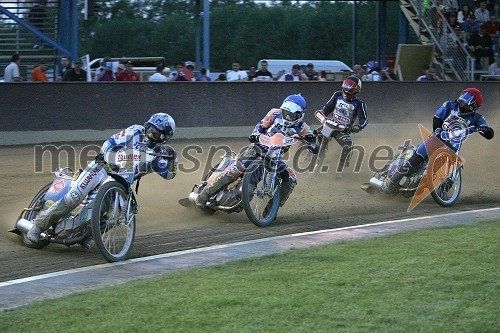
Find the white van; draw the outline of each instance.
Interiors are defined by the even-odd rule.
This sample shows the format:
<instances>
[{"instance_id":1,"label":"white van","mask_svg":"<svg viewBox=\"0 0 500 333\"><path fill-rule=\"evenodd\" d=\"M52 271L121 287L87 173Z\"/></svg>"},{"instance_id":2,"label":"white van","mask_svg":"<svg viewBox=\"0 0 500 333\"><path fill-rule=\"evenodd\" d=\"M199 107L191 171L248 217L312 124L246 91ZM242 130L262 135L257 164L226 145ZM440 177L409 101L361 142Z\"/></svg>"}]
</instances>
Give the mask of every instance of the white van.
<instances>
[{"instance_id":1,"label":"white van","mask_svg":"<svg viewBox=\"0 0 500 333\"><path fill-rule=\"evenodd\" d=\"M262 59L258 63L258 69L262 68L261 67L261 61L266 60L268 63L268 69L273 75L275 79L279 78L283 73L287 73L291 71L293 65L299 64L304 71L307 64L312 63L316 72L324 71L328 73L340 73L342 72L349 73L353 72L351 68L344 63L340 61L336 60L299 60L277 59Z\"/></svg>"}]
</instances>

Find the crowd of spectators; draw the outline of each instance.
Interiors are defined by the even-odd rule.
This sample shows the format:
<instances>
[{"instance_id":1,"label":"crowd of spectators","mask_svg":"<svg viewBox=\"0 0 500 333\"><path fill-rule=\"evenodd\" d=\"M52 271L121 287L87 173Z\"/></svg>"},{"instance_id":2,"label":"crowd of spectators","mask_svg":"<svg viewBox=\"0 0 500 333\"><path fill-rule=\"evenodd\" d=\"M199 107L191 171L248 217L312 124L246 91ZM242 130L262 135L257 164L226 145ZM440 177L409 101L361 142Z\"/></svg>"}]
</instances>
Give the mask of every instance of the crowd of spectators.
<instances>
[{"instance_id":1,"label":"crowd of spectators","mask_svg":"<svg viewBox=\"0 0 500 333\"><path fill-rule=\"evenodd\" d=\"M438 28L441 28L444 20L448 23L453 33L441 37L441 44L446 43L452 46L460 42L467 48L475 60L475 70L482 70L486 71L494 62L495 54L498 54L500 46L500 30L499 11L500 3L496 0L482 0L478 1L466 0L434 0L432 6L436 14L439 12L438 19Z\"/></svg>"}]
</instances>

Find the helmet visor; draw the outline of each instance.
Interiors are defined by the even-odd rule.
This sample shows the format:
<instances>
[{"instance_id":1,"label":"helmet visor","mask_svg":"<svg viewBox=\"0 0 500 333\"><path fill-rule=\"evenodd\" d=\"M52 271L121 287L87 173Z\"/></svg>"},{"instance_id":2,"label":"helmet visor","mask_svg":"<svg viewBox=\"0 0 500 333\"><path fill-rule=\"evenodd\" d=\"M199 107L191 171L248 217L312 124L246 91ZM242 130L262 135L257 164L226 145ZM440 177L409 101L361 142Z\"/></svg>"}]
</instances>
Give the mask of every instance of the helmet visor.
<instances>
[{"instance_id":1,"label":"helmet visor","mask_svg":"<svg viewBox=\"0 0 500 333\"><path fill-rule=\"evenodd\" d=\"M343 88L342 92L346 94L352 97L354 97L358 92L356 88L347 89L349 88Z\"/></svg>"},{"instance_id":2,"label":"helmet visor","mask_svg":"<svg viewBox=\"0 0 500 333\"><path fill-rule=\"evenodd\" d=\"M150 128L148 132L148 137L152 140L158 142L166 141L171 138L172 134L172 131L170 127L166 128L163 132L159 130L154 126L150 126Z\"/></svg>"},{"instance_id":3,"label":"helmet visor","mask_svg":"<svg viewBox=\"0 0 500 333\"><path fill-rule=\"evenodd\" d=\"M282 114L284 119L287 121L295 121L300 119L302 115L302 113L300 112L293 112L286 110L282 110Z\"/></svg>"},{"instance_id":4,"label":"helmet visor","mask_svg":"<svg viewBox=\"0 0 500 333\"><path fill-rule=\"evenodd\" d=\"M473 106L468 104L464 101L462 100L458 100L459 107L461 111L470 112L468 111L473 111Z\"/></svg>"}]
</instances>

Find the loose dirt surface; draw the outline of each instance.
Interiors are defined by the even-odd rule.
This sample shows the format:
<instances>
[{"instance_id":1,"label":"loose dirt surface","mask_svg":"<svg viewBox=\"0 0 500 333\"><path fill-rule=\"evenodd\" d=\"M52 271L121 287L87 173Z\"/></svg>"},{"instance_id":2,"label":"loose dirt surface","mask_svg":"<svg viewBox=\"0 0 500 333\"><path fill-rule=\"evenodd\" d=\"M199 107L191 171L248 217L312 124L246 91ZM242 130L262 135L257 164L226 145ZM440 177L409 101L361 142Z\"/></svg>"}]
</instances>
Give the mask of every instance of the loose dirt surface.
<instances>
[{"instance_id":1,"label":"loose dirt surface","mask_svg":"<svg viewBox=\"0 0 500 333\"><path fill-rule=\"evenodd\" d=\"M330 166L327 172L319 174L299 173L298 184L286 205L280 209L277 222L271 227L259 228L250 223L244 212L229 214L218 212L208 217L194 207L186 208L179 205L177 200L187 196L193 185L199 181L207 164L207 156L213 155L214 147L229 146L234 150L239 150L247 144L247 139L221 139L172 141L172 145L180 154L180 170L175 180L165 181L156 174L149 175L141 180L138 198L140 209L137 219L137 235L131 255L132 258L232 242L323 229L335 228L401 218L449 213L456 211L495 207L500 205L500 155L498 151L498 138L488 142L478 135L470 137L461 153L465 160L462 192L456 206L449 208L441 208L430 197L426 199L411 212L406 212L411 199L400 197L372 196L361 190L360 185L370 179L374 168L383 166L390 150L397 152L397 147L408 139L415 143L421 142L417 125L374 125L354 136L354 142L365 151L354 155L343 181L335 181L334 165L338 160L340 148L335 142L331 142L326 161ZM44 154L41 162L36 158L34 146L0 147L1 192L0 197L0 259L2 266L0 273L0 282L34 275L104 263L105 261L95 246L90 251L75 245L69 248L58 244L52 244L41 250L28 249L23 245L20 237L6 231L12 228L18 215L42 186L52 181L52 165L48 153ZM77 156L87 144L72 144ZM68 164L66 157L61 153L60 165ZM378 149L378 161L373 160L377 148L383 145L387 148ZM220 149L213 159L214 164L222 153ZM43 166L43 172L35 172L35 166ZM294 148L289 155L294 156ZM355 170L358 162L360 170ZM489 123L496 128L495 123Z\"/></svg>"}]
</instances>

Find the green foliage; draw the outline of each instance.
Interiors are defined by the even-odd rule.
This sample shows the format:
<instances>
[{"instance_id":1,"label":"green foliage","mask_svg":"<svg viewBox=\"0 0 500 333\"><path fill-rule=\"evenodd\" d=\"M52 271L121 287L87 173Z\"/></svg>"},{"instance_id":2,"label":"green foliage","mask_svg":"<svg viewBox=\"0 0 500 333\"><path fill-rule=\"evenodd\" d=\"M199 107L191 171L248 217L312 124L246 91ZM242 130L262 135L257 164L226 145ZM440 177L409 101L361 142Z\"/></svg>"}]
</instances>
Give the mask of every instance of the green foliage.
<instances>
[{"instance_id":1,"label":"green foliage","mask_svg":"<svg viewBox=\"0 0 500 333\"><path fill-rule=\"evenodd\" d=\"M251 1L219 0L210 2L210 54L212 71L221 71L229 69L233 60L240 60L243 68L254 67L261 58L307 59L338 59L351 65L352 49L352 2L309 2L305 4L295 1L274 1L269 5ZM88 53L94 58L106 55L117 56L164 56L169 64L195 59L195 36L197 17L196 1L136 0L132 1L116 0L114 1L96 1L101 4L102 11L82 24L80 30L80 54ZM371 2L358 2L358 63L364 63L374 58L376 33L375 4ZM387 2L387 29L388 55L394 55L397 49L399 2ZM199 1L202 11L203 1Z\"/></svg>"}]
</instances>

